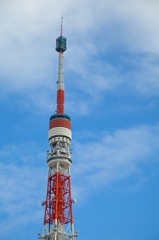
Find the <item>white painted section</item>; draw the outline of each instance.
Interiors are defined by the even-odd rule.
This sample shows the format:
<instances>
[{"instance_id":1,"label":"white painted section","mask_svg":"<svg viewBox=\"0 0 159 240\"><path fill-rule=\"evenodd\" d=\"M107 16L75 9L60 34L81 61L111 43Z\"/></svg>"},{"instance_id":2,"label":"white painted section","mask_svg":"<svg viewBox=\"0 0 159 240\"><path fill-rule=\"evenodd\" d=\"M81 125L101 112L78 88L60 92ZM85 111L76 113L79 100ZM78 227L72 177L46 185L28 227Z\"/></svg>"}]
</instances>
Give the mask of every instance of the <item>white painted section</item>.
<instances>
[{"instance_id":1,"label":"white painted section","mask_svg":"<svg viewBox=\"0 0 159 240\"><path fill-rule=\"evenodd\" d=\"M55 157L53 158L48 162L48 166L52 168L53 169L55 169L58 162L59 164L59 169L62 164L62 169L66 171L66 169L67 169L72 165L70 161L66 158Z\"/></svg>"},{"instance_id":2,"label":"white painted section","mask_svg":"<svg viewBox=\"0 0 159 240\"><path fill-rule=\"evenodd\" d=\"M63 90L64 92L64 83L62 82L58 82L57 87L57 92L59 90Z\"/></svg>"},{"instance_id":3,"label":"white painted section","mask_svg":"<svg viewBox=\"0 0 159 240\"><path fill-rule=\"evenodd\" d=\"M58 73L58 85L59 83L59 82L63 82L63 53L60 53L59 51L59 60Z\"/></svg>"},{"instance_id":4,"label":"white painted section","mask_svg":"<svg viewBox=\"0 0 159 240\"><path fill-rule=\"evenodd\" d=\"M57 127L50 129L48 135L48 139L53 138L51 137L59 136L60 135L65 136L71 139L72 139L72 134L71 130L67 129L69 128L60 127Z\"/></svg>"},{"instance_id":5,"label":"white painted section","mask_svg":"<svg viewBox=\"0 0 159 240\"><path fill-rule=\"evenodd\" d=\"M65 137L61 137L55 136L57 137L51 137L51 139L49 141L51 145L56 142L61 141L62 142L66 142L67 145L70 145L71 141L69 138Z\"/></svg>"}]
</instances>

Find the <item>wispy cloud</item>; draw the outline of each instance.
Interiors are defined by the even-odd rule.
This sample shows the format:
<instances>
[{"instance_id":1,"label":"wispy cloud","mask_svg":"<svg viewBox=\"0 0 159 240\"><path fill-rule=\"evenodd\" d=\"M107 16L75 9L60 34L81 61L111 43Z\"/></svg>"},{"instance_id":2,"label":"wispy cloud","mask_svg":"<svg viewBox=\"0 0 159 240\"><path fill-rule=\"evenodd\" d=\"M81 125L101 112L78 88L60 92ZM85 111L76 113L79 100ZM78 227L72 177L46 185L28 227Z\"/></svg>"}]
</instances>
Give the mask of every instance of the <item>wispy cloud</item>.
<instances>
[{"instance_id":1,"label":"wispy cloud","mask_svg":"<svg viewBox=\"0 0 159 240\"><path fill-rule=\"evenodd\" d=\"M46 166L41 164L40 160L43 159L44 160L43 156L44 154L39 151L36 152L37 148L36 144L30 143L18 144L20 145L13 144L3 147L0 151L0 159L1 157L0 170L0 210L1 216L3 216L3 222L0 229L1 239L5 239L7 235L9 238L10 231L14 231L15 235L15 240L16 238L16 234L24 238L27 234L26 229L24 233L23 229L28 228L31 221L33 225L39 219L39 215L42 222L42 216L43 210L40 205L40 201L45 198L46 184L47 173ZM8 234L7 228L10 229ZM18 229L17 226L22 226Z\"/></svg>"},{"instance_id":2,"label":"wispy cloud","mask_svg":"<svg viewBox=\"0 0 159 240\"><path fill-rule=\"evenodd\" d=\"M151 170L153 165L155 170L156 163L159 164L158 157L159 126L150 127L152 126L140 126L135 128L117 130L112 134L104 134L103 138L84 144L80 143L76 143L74 147L75 154L74 159L73 178L75 186L75 193L80 199L86 195L94 194L94 192L103 190L107 188L111 184L118 181L126 180L130 178L135 175L136 183L137 183L139 175L141 177L140 181L145 178L145 174L144 170L147 166L151 165ZM130 183L129 187L131 188L133 184L130 179ZM150 169L149 177L152 173ZM79 188L79 195L78 192L78 186Z\"/></svg>"},{"instance_id":3,"label":"wispy cloud","mask_svg":"<svg viewBox=\"0 0 159 240\"><path fill-rule=\"evenodd\" d=\"M126 77L131 79L131 81L130 85L136 90L140 93L144 95L149 97L152 96L158 96L159 88L159 80L158 82L159 76L159 71L158 69L159 59L157 54L146 54L146 55L138 57L139 56L135 56L130 59L128 57L127 61L129 62L130 60L130 66L131 64L132 68Z\"/></svg>"}]
</instances>

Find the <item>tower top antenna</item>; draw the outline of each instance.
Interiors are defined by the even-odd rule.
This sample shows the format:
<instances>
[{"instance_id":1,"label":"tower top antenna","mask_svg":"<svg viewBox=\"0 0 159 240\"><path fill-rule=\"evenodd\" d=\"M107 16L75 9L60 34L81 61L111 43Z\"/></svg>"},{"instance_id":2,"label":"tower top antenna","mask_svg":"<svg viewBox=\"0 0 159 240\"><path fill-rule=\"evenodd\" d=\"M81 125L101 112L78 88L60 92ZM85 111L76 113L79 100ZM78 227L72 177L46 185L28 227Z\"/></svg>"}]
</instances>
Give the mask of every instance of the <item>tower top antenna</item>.
<instances>
[{"instance_id":1,"label":"tower top antenna","mask_svg":"<svg viewBox=\"0 0 159 240\"><path fill-rule=\"evenodd\" d=\"M60 34L62 37L62 27L63 21L63 17L61 17L61 30Z\"/></svg>"}]
</instances>

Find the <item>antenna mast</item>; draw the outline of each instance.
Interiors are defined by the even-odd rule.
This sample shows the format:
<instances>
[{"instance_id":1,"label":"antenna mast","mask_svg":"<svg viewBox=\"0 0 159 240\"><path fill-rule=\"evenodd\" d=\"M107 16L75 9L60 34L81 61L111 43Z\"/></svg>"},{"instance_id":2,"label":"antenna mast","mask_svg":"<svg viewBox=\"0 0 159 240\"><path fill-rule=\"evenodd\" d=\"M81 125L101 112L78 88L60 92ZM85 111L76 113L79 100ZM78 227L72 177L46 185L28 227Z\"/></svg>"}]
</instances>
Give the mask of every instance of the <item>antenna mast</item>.
<instances>
[{"instance_id":1,"label":"antenna mast","mask_svg":"<svg viewBox=\"0 0 159 240\"><path fill-rule=\"evenodd\" d=\"M62 36L62 29L63 21L63 17L61 17L61 29L60 36Z\"/></svg>"}]
</instances>

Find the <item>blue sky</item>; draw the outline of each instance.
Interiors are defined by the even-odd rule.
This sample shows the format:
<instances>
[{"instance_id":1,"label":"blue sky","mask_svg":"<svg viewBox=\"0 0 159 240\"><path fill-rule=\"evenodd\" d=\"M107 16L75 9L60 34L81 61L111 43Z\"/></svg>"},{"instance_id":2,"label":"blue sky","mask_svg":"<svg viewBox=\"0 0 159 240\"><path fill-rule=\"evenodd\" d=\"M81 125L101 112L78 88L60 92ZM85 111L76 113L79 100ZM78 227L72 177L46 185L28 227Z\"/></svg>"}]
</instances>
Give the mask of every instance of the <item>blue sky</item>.
<instances>
[{"instance_id":1,"label":"blue sky","mask_svg":"<svg viewBox=\"0 0 159 240\"><path fill-rule=\"evenodd\" d=\"M27 0L0 0L0 113L1 118L0 141L0 239L25 240L32 240L37 239L37 234L42 228L44 210L40 203L45 197L47 178L46 151L49 147L47 139L49 118L55 111L56 88L58 59L58 55L55 51L55 40L60 34L60 18L64 17L63 35L67 37L68 47L64 59L65 103L65 112L72 117L73 137L72 143L73 153L72 157L73 163L71 170L72 175L73 197L77 199L77 203L74 207L75 228L79 231L79 240L96 240L100 238L107 240L159 240L159 234L159 143L159 17L158 13L159 5L158 0L89 0L85 1L63 0L56 1L52 0Z\"/></svg>"}]
</instances>

